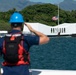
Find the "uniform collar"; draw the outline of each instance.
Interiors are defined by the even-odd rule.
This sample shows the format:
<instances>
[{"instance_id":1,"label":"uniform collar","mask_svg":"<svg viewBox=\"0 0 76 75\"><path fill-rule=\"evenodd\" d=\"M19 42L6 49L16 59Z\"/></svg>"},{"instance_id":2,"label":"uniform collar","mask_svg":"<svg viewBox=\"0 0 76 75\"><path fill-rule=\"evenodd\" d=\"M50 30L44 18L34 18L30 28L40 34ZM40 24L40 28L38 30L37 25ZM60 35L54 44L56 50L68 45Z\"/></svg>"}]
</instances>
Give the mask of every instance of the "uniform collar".
<instances>
[{"instance_id":1,"label":"uniform collar","mask_svg":"<svg viewBox=\"0 0 76 75\"><path fill-rule=\"evenodd\" d=\"M13 30L9 33L18 33L22 31L19 30Z\"/></svg>"}]
</instances>

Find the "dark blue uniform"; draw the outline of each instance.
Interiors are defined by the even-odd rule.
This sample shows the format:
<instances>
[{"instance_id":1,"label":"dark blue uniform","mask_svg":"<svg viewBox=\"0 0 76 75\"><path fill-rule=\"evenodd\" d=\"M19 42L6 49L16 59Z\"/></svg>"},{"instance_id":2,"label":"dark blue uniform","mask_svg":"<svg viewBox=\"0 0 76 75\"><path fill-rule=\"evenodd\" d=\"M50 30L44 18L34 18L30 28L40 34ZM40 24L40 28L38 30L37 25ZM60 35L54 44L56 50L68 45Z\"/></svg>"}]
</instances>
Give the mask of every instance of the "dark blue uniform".
<instances>
[{"instance_id":1,"label":"dark blue uniform","mask_svg":"<svg viewBox=\"0 0 76 75\"><path fill-rule=\"evenodd\" d=\"M29 65L20 65L20 66L3 66L3 70L4 72L3 72L3 75L29 75ZM24 35L24 39L26 39L27 42L28 42L28 44L26 42L24 42L24 47L28 51L31 46L33 46L33 45L38 45L39 44L39 37L35 35ZM0 38L0 50L2 50L2 46L3 44L2 45L4 38ZM13 34L19 33L20 31L19 30L12 30L10 33L13 33ZM28 44L29 44L29 45Z\"/></svg>"}]
</instances>

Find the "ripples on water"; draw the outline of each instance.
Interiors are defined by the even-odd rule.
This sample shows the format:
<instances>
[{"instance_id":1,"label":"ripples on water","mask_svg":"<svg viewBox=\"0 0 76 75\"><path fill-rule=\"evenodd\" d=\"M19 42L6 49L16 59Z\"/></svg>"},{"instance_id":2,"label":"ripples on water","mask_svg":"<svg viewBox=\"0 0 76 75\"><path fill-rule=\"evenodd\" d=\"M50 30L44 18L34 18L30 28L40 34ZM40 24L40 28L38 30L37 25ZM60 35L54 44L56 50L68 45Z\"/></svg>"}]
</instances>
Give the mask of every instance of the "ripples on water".
<instances>
[{"instance_id":1,"label":"ripples on water","mask_svg":"<svg viewBox=\"0 0 76 75\"><path fill-rule=\"evenodd\" d=\"M44 69L51 69L66 70L76 70L76 38L74 37L57 37L53 38L50 38L50 39L49 43L43 45L35 46L31 47L30 51L31 61L31 68Z\"/></svg>"},{"instance_id":2,"label":"ripples on water","mask_svg":"<svg viewBox=\"0 0 76 75\"><path fill-rule=\"evenodd\" d=\"M76 70L76 37L54 37L50 38L50 39L49 43L43 45L35 46L31 47L30 51L31 63L31 68L38 69L50 69L65 70ZM2 58L0 58L0 61L2 61Z\"/></svg>"}]
</instances>

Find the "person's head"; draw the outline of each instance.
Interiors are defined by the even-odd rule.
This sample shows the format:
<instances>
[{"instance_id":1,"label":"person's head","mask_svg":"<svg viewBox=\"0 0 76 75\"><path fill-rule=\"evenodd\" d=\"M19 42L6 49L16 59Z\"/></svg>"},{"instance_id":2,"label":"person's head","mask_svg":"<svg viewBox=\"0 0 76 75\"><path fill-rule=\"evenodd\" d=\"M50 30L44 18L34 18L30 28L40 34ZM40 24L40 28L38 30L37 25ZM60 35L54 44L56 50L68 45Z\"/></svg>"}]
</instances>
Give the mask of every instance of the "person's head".
<instances>
[{"instance_id":1,"label":"person's head","mask_svg":"<svg viewBox=\"0 0 76 75\"><path fill-rule=\"evenodd\" d=\"M11 27L15 29L22 29L23 27L24 20L22 15L20 13L16 12L12 14L10 18L10 21L9 22L11 23Z\"/></svg>"}]
</instances>

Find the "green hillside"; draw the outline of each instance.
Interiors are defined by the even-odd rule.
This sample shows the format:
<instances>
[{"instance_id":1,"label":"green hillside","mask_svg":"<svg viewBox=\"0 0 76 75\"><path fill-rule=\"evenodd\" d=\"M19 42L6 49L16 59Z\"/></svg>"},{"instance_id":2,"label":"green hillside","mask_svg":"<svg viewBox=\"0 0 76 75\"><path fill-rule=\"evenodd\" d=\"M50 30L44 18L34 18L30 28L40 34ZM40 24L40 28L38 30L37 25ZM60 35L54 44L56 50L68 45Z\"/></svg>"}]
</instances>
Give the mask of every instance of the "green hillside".
<instances>
[{"instance_id":1,"label":"green hillside","mask_svg":"<svg viewBox=\"0 0 76 75\"><path fill-rule=\"evenodd\" d=\"M54 26L58 24L58 21L53 21L52 18L53 16L57 16L58 14L58 7L54 5L50 4L39 4L35 5L29 6L25 8L21 11L19 11L24 17L25 22L37 22L49 25L50 26ZM62 23L66 23L64 22L69 23L75 23L76 22L75 18L76 20L76 11L66 11L59 9L60 14L59 15L59 19L60 19L59 23L61 24ZM9 26L10 28L10 26L8 22L9 22L10 16L12 13L16 11L16 10L14 7L13 9L8 11L9 12L0 12L0 30L10 30Z\"/></svg>"}]
</instances>

